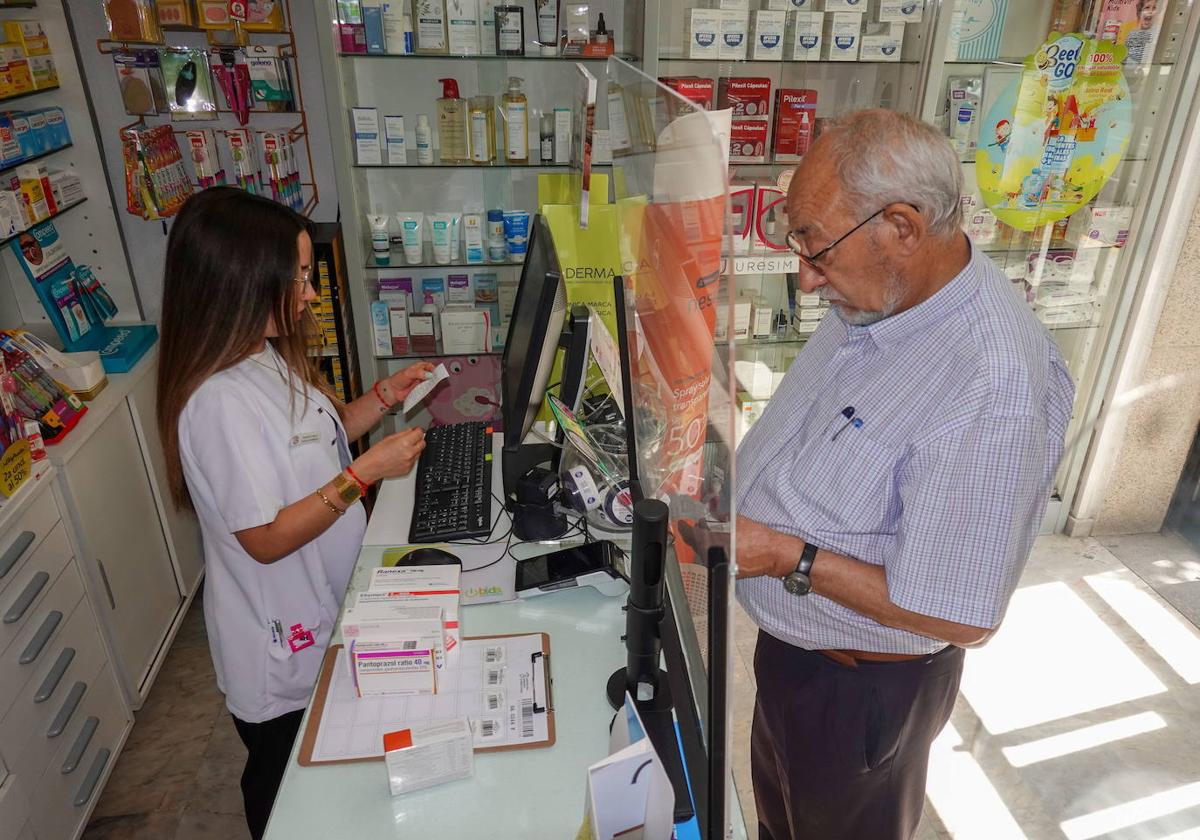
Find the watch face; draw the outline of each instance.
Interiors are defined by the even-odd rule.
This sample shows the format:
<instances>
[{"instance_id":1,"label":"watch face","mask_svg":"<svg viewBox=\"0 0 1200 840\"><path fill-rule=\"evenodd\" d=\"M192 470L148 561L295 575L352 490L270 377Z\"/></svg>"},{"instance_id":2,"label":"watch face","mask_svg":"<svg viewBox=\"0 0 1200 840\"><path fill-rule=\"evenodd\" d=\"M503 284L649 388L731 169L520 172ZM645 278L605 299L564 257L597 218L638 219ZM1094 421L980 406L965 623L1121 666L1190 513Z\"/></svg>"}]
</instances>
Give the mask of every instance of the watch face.
<instances>
[{"instance_id":1,"label":"watch face","mask_svg":"<svg viewBox=\"0 0 1200 840\"><path fill-rule=\"evenodd\" d=\"M799 596L808 594L811 588L811 584L809 576L802 573L794 572L785 577L783 581L784 587L788 593Z\"/></svg>"}]
</instances>

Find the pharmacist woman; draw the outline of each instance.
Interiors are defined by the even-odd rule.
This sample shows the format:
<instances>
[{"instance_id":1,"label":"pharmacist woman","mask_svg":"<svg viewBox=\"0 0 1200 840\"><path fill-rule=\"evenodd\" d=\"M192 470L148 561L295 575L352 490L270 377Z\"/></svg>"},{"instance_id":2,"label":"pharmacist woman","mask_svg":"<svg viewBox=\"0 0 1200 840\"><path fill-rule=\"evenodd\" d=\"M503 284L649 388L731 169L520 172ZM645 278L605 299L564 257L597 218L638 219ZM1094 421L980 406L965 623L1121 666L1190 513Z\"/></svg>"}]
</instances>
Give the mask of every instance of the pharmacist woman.
<instances>
[{"instance_id":1,"label":"pharmacist woman","mask_svg":"<svg viewBox=\"0 0 1200 840\"><path fill-rule=\"evenodd\" d=\"M235 188L217 187L198 193L183 206L171 230L166 257L158 386L158 422L174 501L194 509L202 530L206 567L204 615L217 682L249 754L241 779L247 823L255 840L262 836L365 532L366 518L360 499L372 482L409 473L424 447L423 430L413 428L385 438L352 461L347 442L368 433L433 367L417 364L381 381L362 397L344 406L331 397L306 353L306 333L313 322L307 304L314 299L312 243L304 219L282 205Z\"/></svg>"}]
</instances>

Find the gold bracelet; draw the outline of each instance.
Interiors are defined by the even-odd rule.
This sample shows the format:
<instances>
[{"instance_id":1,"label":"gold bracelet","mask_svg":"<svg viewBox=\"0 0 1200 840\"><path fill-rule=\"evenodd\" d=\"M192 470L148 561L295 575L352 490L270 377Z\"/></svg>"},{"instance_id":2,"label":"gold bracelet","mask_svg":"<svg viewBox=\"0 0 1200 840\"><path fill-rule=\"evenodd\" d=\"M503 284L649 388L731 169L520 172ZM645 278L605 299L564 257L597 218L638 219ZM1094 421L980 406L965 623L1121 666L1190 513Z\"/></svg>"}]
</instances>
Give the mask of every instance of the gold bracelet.
<instances>
[{"instance_id":1,"label":"gold bracelet","mask_svg":"<svg viewBox=\"0 0 1200 840\"><path fill-rule=\"evenodd\" d=\"M346 511L334 505L321 489L315 492L326 506L339 517L343 515Z\"/></svg>"}]
</instances>

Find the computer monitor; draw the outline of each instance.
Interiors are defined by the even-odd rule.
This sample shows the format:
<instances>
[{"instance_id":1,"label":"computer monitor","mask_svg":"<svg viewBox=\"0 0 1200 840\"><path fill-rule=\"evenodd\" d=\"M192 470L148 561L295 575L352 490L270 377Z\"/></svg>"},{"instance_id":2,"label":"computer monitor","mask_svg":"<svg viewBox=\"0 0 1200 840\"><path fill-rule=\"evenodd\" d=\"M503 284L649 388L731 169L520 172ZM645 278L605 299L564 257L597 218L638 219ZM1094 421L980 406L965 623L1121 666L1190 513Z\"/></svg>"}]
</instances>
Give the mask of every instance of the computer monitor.
<instances>
[{"instance_id":1,"label":"computer monitor","mask_svg":"<svg viewBox=\"0 0 1200 840\"><path fill-rule=\"evenodd\" d=\"M527 442L548 389L552 390L550 380L559 348L565 351L556 395L573 410L577 410L582 396L590 344L591 326L587 308L568 306L566 288L550 229L544 217L538 215L532 221L526 255L509 325L502 361L501 382L501 409L504 428L502 467L506 504L514 514L514 526L522 538L522 525L517 507L518 483L536 467L557 471L559 449L552 444Z\"/></svg>"}]
</instances>

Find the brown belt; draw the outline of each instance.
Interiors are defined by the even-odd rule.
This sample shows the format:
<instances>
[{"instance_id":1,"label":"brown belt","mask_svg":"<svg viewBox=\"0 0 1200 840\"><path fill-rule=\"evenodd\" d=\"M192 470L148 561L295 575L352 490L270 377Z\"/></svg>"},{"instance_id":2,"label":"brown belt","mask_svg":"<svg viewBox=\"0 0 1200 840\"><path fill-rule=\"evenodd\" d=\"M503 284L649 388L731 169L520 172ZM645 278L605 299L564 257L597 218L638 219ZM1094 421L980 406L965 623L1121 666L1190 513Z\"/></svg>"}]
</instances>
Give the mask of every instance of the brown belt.
<instances>
[{"instance_id":1,"label":"brown belt","mask_svg":"<svg viewBox=\"0 0 1200 840\"><path fill-rule=\"evenodd\" d=\"M835 649L818 649L817 652L838 663L847 667L856 668L859 661L870 662L900 662L926 658L930 654L904 654Z\"/></svg>"}]
</instances>

